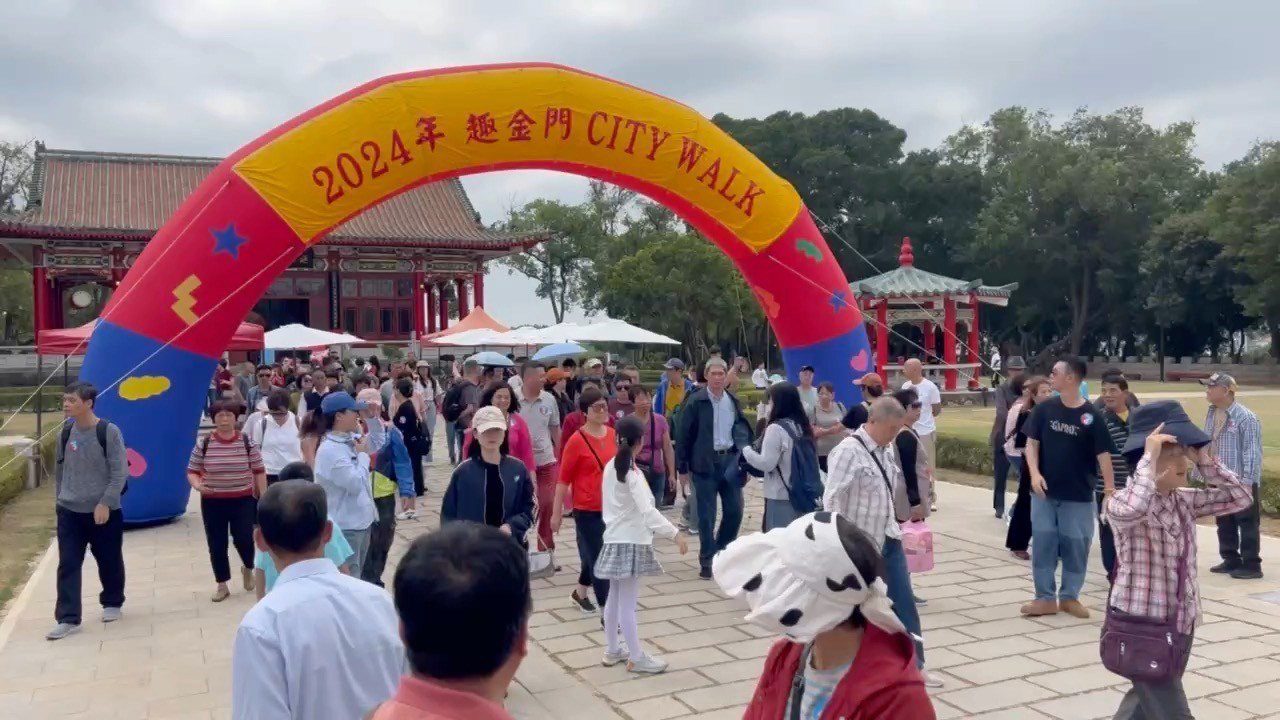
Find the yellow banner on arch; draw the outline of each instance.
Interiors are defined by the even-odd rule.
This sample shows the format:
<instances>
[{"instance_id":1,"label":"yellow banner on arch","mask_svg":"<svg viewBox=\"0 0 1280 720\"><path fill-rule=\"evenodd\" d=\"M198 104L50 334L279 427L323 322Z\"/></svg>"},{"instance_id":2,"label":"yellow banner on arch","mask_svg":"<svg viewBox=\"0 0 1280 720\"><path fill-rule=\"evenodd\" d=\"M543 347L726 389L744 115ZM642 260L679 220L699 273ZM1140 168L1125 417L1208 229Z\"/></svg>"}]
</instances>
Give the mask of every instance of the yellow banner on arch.
<instances>
[{"instance_id":1,"label":"yellow banner on arch","mask_svg":"<svg viewBox=\"0 0 1280 720\"><path fill-rule=\"evenodd\" d=\"M299 125L238 161L234 170L279 213L306 243L378 201L426 178L522 165L569 171L588 167L615 173L617 183L627 185L629 179L658 186L723 224L755 252L766 248L792 223L802 203L795 190L739 144L693 109L662 97L602 78L556 67L513 67L462 71L394 81L361 94ZM676 212L688 210L666 199Z\"/></svg>"}]
</instances>

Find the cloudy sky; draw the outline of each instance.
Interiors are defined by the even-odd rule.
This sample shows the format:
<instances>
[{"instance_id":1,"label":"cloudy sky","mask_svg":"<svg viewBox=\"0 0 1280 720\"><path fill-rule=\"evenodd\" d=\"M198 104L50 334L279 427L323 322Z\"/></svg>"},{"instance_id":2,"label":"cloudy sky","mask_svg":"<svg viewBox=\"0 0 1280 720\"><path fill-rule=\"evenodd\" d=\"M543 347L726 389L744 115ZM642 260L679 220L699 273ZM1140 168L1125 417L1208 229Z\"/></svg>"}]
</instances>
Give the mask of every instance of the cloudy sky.
<instances>
[{"instance_id":1,"label":"cloudy sky","mask_svg":"<svg viewBox=\"0 0 1280 720\"><path fill-rule=\"evenodd\" d=\"M995 109L1016 103L1065 115L1081 105L1102 112L1126 105L1142 105L1154 125L1189 119L1198 122L1198 153L1210 169L1241 156L1256 139L1280 139L1280 45L1274 41L1280 6L1269 2L1060 2L924 0L757 3L710 0L559 0L549 3L443 0L328 1L316 0L112 0L7 2L0 34L0 139L36 138L58 148L224 155L299 112L369 79L400 71L477 63L536 60L558 62L610 76L683 101L709 115L762 116L781 109L809 112L841 106L868 107L907 131L909 148L934 146L963 123L981 122ZM487 223L509 208L538 197L580 199L586 182L569 176L529 171L476 176L463 180ZM550 306L532 298L531 284L495 268L489 280L489 306L511 324L551 321Z\"/></svg>"}]
</instances>

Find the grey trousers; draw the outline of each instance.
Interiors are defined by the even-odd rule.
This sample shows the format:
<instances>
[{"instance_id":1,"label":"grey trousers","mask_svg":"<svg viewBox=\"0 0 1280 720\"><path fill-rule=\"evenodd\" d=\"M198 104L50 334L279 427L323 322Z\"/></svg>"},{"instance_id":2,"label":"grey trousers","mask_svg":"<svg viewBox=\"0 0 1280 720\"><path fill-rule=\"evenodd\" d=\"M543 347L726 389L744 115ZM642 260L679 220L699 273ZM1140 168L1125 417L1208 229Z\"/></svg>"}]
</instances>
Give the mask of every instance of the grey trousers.
<instances>
[{"instance_id":1,"label":"grey trousers","mask_svg":"<svg viewBox=\"0 0 1280 720\"><path fill-rule=\"evenodd\" d=\"M1180 677L1170 682L1162 684L1135 683L1122 700L1112 720L1194 720Z\"/></svg>"},{"instance_id":2,"label":"grey trousers","mask_svg":"<svg viewBox=\"0 0 1280 720\"><path fill-rule=\"evenodd\" d=\"M363 568L367 557L370 544L370 527L360 530L343 530L344 535L353 551L349 566L351 577L362 578Z\"/></svg>"}]
</instances>

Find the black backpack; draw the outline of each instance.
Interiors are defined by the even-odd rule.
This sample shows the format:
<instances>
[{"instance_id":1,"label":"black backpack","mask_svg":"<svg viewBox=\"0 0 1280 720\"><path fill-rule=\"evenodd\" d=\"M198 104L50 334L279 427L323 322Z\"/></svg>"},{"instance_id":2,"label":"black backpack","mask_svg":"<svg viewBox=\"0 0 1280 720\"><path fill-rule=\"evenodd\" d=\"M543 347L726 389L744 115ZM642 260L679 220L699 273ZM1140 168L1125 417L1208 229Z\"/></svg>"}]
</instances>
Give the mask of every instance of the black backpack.
<instances>
[{"instance_id":1,"label":"black backpack","mask_svg":"<svg viewBox=\"0 0 1280 720\"><path fill-rule=\"evenodd\" d=\"M464 392L467 387L475 385L469 381L461 381L450 388L445 397L443 403L442 414L446 422L457 422L466 408L463 398Z\"/></svg>"},{"instance_id":2,"label":"black backpack","mask_svg":"<svg viewBox=\"0 0 1280 720\"><path fill-rule=\"evenodd\" d=\"M65 453L70 437L74 421L67 421L61 430L55 464L62 465L65 459ZM105 458L107 454L107 433L111 423L100 418L95 427L96 438ZM126 473L125 484L121 491L122 496L128 490L128 478Z\"/></svg>"}]
</instances>

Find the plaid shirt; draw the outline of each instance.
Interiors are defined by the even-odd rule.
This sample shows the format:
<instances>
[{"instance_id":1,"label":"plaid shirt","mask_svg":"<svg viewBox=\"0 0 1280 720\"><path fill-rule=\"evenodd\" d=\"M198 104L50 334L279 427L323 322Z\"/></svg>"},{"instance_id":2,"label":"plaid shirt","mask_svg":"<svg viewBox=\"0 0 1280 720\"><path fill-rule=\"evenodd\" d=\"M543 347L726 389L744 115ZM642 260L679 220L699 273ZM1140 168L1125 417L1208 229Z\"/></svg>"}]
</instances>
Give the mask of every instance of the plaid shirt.
<instances>
[{"instance_id":1,"label":"plaid shirt","mask_svg":"<svg viewBox=\"0 0 1280 720\"><path fill-rule=\"evenodd\" d=\"M1226 411L1227 417L1226 424L1215 441L1217 457L1225 467L1237 475L1241 481L1247 484L1256 485L1260 482L1262 461L1262 448L1260 424L1256 415L1236 401ZM1216 413L1221 411L1213 405L1209 406L1204 427L1206 431L1212 433L1215 426Z\"/></svg>"},{"instance_id":2,"label":"plaid shirt","mask_svg":"<svg viewBox=\"0 0 1280 720\"><path fill-rule=\"evenodd\" d=\"M1209 486L1203 489L1181 488L1169 495L1156 492L1155 469L1149 455L1144 455L1125 489L1117 490L1104 508L1115 536L1117 559L1117 575L1110 600L1111 606L1130 614L1153 618L1167 618L1170 604L1175 600L1178 575L1177 558L1185 552L1184 569L1186 588L1177 619L1179 632L1191 633L1199 617L1199 599L1196 566L1196 518L1240 512L1252 503L1252 488L1241 483L1236 474L1204 452L1198 464L1198 471Z\"/></svg>"},{"instance_id":3,"label":"plaid shirt","mask_svg":"<svg viewBox=\"0 0 1280 720\"><path fill-rule=\"evenodd\" d=\"M890 483L895 487L903 483L902 471L893 444L881 447L867 433L864 425L834 448L828 456L828 472L823 499L823 509L843 515L882 547L885 538L900 539L903 535L894 515L893 494L872 455L881 463Z\"/></svg>"}]
</instances>

